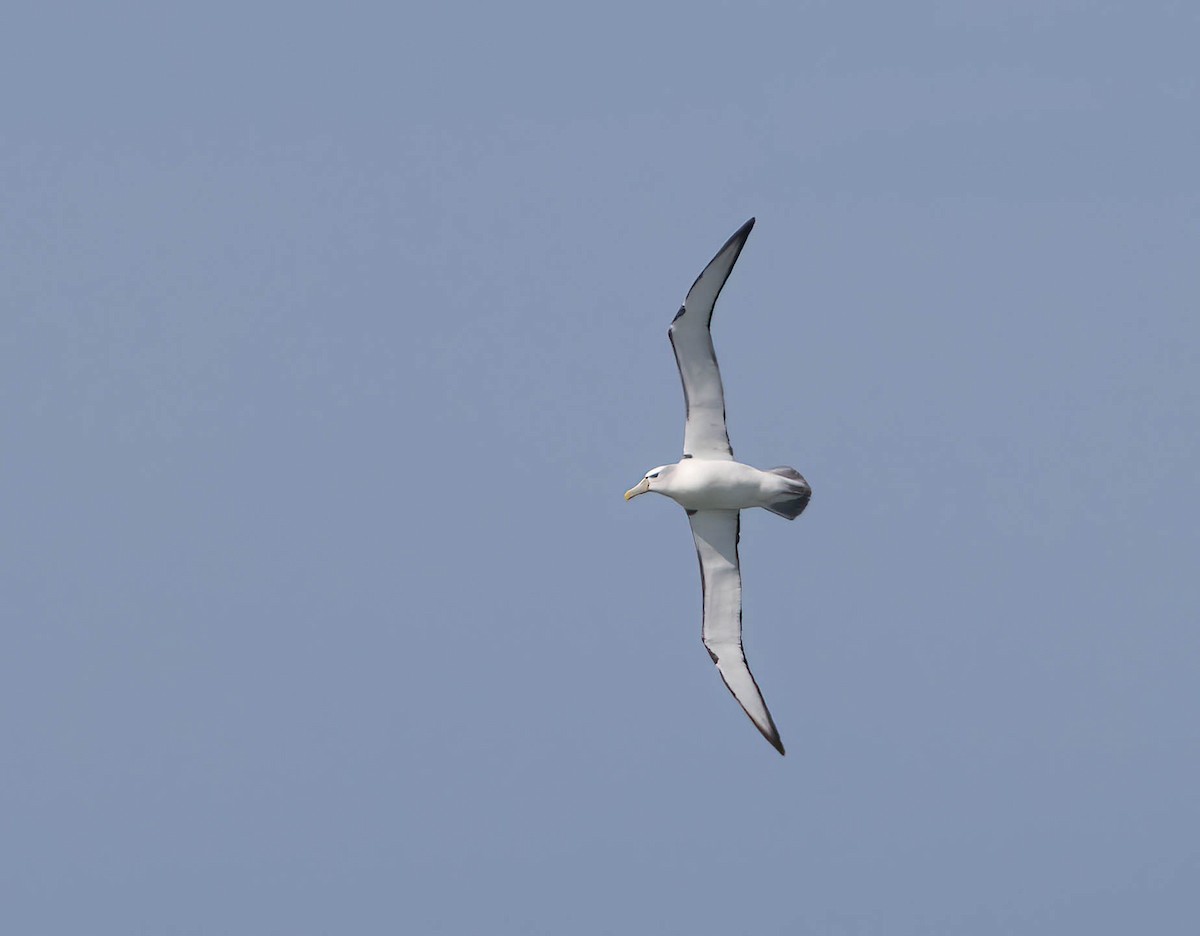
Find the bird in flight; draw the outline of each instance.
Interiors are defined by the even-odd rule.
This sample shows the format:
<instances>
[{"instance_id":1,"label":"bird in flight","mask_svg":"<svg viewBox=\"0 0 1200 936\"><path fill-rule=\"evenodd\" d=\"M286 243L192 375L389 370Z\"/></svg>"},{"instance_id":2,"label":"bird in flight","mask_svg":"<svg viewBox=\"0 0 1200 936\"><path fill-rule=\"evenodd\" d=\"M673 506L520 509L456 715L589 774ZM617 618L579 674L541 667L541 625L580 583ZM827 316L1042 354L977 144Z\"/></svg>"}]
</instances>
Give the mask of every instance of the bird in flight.
<instances>
[{"instance_id":1,"label":"bird in flight","mask_svg":"<svg viewBox=\"0 0 1200 936\"><path fill-rule=\"evenodd\" d=\"M803 476L791 466L761 470L735 461L727 432L723 388L709 328L715 304L756 221L752 217L725 243L694 282L668 331L682 381L686 412L683 457L678 463L652 468L625 496L626 501L646 492L664 494L686 509L699 558L703 599L702 640L725 683L752 722L781 755L785 753L779 733L747 663L742 644L741 576L739 562L740 510L757 506L792 521L807 507L812 491Z\"/></svg>"}]
</instances>

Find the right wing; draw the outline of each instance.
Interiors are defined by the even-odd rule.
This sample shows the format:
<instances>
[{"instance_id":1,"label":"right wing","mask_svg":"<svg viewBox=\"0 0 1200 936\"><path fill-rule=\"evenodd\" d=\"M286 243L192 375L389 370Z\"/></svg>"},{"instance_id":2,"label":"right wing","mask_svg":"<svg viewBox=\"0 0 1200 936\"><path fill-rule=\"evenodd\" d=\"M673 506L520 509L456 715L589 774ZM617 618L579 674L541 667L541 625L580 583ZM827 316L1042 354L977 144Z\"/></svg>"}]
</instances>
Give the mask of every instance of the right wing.
<instances>
[{"instance_id":1,"label":"right wing","mask_svg":"<svg viewBox=\"0 0 1200 936\"><path fill-rule=\"evenodd\" d=\"M761 733L781 754L785 753L779 734L746 661L741 641L741 580L737 546L740 538L740 510L713 510L688 511L700 564L703 594L703 616L702 639L728 688Z\"/></svg>"}]
</instances>

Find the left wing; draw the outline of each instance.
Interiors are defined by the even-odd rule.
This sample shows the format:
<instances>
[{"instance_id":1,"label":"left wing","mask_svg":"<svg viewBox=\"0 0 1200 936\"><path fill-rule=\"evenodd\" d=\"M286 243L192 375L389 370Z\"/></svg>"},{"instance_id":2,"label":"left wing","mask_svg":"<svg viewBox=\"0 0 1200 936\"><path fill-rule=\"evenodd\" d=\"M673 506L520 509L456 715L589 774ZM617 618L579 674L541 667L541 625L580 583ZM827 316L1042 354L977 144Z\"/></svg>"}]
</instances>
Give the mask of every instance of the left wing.
<instances>
[{"instance_id":1,"label":"left wing","mask_svg":"<svg viewBox=\"0 0 1200 936\"><path fill-rule=\"evenodd\" d=\"M726 685L760 732L781 754L785 753L779 734L759 689L750 671L742 648L741 631L741 578L737 547L740 537L740 510L713 510L687 511L700 562L703 594L703 615L702 638Z\"/></svg>"},{"instance_id":2,"label":"left wing","mask_svg":"<svg viewBox=\"0 0 1200 936\"><path fill-rule=\"evenodd\" d=\"M732 460L733 456L727 432L723 388L710 333L710 324L716 301L755 223L752 217L721 248L695 281L668 331L682 380L686 411L684 457L707 459Z\"/></svg>"}]
</instances>

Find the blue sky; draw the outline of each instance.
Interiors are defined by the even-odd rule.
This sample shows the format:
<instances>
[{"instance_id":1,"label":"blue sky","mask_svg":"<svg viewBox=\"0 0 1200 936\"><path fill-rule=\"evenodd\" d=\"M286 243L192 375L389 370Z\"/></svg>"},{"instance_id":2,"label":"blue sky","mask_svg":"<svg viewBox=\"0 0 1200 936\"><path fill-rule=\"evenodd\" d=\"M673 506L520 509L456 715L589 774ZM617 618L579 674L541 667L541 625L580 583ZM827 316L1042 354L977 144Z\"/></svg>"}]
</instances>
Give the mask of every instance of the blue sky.
<instances>
[{"instance_id":1,"label":"blue sky","mask_svg":"<svg viewBox=\"0 0 1200 936\"><path fill-rule=\"evenodd\" d=\"M5 639L0 661L0 899L10 930L26 934L627 933L933 934L1194 933L1200 920L1200 639L1199 121L1198 17L1187 4L610 4L584 11L556 4L110 6L17 10L3 29L0 242L1 588ZM665 329L694 276L750 215L759 218L713 321L735 452L753 465L794 464L815 489L810 509L792 525L759 511L743 518L746 652L790 753L778 758L728 696L699 641L700 581L684 514L666 499L620 497L648 468L678 458L684 407Z\"/></svg>"}]
</instances>

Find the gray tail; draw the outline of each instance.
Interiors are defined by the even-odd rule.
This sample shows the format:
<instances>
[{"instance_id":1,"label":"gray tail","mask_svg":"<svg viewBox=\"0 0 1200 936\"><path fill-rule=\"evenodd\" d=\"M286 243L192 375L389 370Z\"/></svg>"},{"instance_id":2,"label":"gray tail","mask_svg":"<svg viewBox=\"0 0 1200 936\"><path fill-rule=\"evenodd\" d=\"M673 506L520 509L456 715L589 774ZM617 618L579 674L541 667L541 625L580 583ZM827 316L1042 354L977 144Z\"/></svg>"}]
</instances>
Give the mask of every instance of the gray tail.
<instances>
[{"instance_id":1,"label":"gray tail","mask_svg":"<svg viewBox=\"0 0 1200 936\"><path fill-rule=\"evenodd\" d=\"M777 475L786 480L779 491L769 503L764 506L768 511L792 521L804 511L811 497L811 488L801 474L793 468L784 466L768 469L769 473Z\"/></svg>"}]
</instances>

